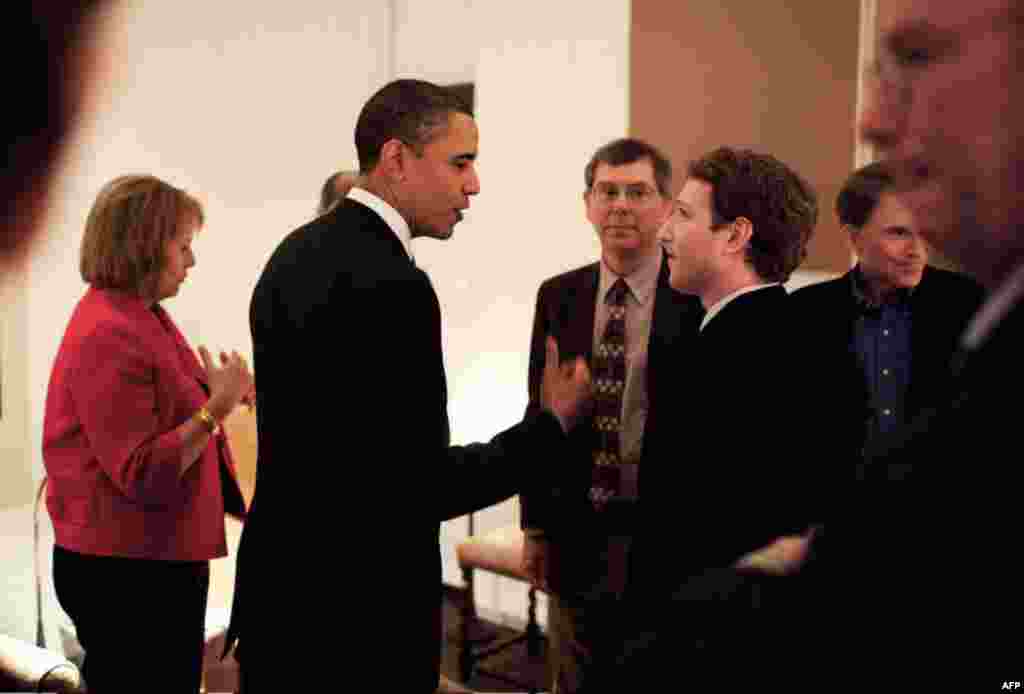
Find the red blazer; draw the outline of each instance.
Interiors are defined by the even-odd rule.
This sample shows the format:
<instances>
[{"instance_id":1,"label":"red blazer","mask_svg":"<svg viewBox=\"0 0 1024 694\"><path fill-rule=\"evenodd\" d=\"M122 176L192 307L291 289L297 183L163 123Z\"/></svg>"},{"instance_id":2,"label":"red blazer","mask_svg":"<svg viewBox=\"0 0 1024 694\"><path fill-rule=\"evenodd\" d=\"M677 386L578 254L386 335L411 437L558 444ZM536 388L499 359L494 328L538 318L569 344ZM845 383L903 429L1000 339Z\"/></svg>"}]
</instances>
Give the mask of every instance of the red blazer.
<instances>
[{"instance_id":1,"label":"red blazer","mask_svg":"<svg viewBox=\"0 0 1024 694\"><path fill-rule=\"evenodd\" d=\"M150 310L140 298L120 292L90 288L75 308L55 360L48 389L43 430L43 457L48 479L47 506L54 525L56 544L72 551L94 555L167 560L206 560L227 555L224 512L242 516L245 511L230 450L223 434L216 434L182 480L178 479L182 443L175 429L189 418L208 400L206 373L181 333L159 305Z\"/></svg>"}]
</instances>

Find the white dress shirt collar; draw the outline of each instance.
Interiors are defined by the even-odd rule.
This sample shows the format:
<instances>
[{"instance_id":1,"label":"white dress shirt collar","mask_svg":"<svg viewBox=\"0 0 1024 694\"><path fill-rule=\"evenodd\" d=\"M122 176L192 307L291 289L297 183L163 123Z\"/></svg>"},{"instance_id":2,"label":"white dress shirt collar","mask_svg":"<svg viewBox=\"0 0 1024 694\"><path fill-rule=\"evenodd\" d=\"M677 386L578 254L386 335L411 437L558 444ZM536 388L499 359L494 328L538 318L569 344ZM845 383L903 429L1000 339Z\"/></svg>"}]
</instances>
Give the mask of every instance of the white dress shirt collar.
<instances>
[{"instance_id":1,"label":"white dress shirt collar","mask_svg":"<svg viewBox=\"0 0 1024 694\"><path fill-rule=\"evenodd\" d=\"M400 213L380 197L358 186L353 186L346 196L370 208L379 215L396 235L405 249L410 259L413 259L411 233L407 223Z\"/></svg>"},{"instance_id":2,"label":"white dress shirt collar","mask_svg":"<svg viewBox=\"0 0 1024 694\"><path fill-rule=\"evenodd\" d=\"M598 301L605 301L606 294L616 280L620 278L624 280L630 292L639 305L645 305L649 297L654 293L657 283L662 261L662 254L660 248L646 259L628 276L617 275L601 258L600 265L598 296Z\"/></svg>"},{"instance_id":3,"label":"white dress shirt collar","mask_svg":"<svg viewBox=\"0 0 1024 694\"><path fill-rule=\"evenodd\" d=\"M757 284L744 287L729 294L721 299L712 306L708 308L700 327L701 332L710 321L714 317L724 309L727 304L742 295L761 289L778 285L780 283L776 283Z\"/></svg>"}]
</instances>

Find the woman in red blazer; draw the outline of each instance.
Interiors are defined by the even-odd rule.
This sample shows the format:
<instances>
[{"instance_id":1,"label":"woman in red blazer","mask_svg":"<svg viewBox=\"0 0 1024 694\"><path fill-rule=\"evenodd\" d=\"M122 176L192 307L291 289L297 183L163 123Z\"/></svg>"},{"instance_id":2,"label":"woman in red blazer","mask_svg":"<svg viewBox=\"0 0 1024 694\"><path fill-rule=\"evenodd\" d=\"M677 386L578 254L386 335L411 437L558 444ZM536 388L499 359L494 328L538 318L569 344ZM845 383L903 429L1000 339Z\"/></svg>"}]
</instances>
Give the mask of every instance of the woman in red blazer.
<instances>
[{"instance_id":1,"label":"woman in red blazer","mask_svg":"<svg viewBox=\"0 0 1024 694\"><path fill-rule=\"evenodd\" d=\"M54 578L58 599L73 621L86 654L83 673L91 692L148 691L198 692L200 683L210 559L227 555L224 512L242 516L245 510L227 442L218 425L238 404L252 398L253 379L242 356L222 354L219 367L202 346L203 366L159 301L175 295L195 261L190 242L204 221L201 205L186 193L150 176L124 176L103 188L88 217L81 250L81 274L90 286L72 314L54 364L47 394L43 435L43 457L48 479L47 506L55 528Z\"/></svg>"}]
</instances>

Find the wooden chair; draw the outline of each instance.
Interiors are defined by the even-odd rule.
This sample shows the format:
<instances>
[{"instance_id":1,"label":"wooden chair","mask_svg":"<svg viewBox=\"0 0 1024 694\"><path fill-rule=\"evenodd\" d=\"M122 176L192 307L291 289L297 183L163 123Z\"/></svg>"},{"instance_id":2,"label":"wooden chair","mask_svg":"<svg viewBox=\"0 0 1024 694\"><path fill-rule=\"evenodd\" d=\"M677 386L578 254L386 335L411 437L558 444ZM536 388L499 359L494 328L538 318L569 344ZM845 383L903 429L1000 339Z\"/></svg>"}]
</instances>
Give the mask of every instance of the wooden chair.
<instances>
[{"instance_id":1,"label":"wooden chair","mask_svg":"<svg viewBox=\"0 0 1024 694\"><path fill-rule=\"evenodd\" d=\"M436 694L478 694L473 690L467 688L463 685L450 679L443 674L441 674L438 688Z\"/></svg>"},{"instance_id":2,"label":"wooden chair","mask_svg":"<svg viewBox=\"0 0 1024 694\"><path fill-rule=\"evenodd\" d=\"M230 444L235 463L238 480L247 507L251 504L255 486L258 451L256 421L256 413L244 407L238 407L223 421L223 428Z\"/></svg>"},{"instance_id":3,"label":"wooden chair","mask_svg":"<svg viewBox=\"0 0 1024 694\"><path fill-rule=\"evenodd\" d=\"M529 688L530 684L513 680L505 674L484 669L478 665L482 660L515 644L525 641L528 655L535 658L541 655L545 641L536 618L537 591L521 568L524 534L518 525L509 525L478 535L472 534L456 546L456 553L466 586L466 596L460 607L460 668L464 682L469 682L475 669L514 685ZM482 570L526 583L530 586L528 590L529 603L526 629L519 634L476 647L470 635L478 620L474 597L474 572Z\"/></svg>"}]
</instances>

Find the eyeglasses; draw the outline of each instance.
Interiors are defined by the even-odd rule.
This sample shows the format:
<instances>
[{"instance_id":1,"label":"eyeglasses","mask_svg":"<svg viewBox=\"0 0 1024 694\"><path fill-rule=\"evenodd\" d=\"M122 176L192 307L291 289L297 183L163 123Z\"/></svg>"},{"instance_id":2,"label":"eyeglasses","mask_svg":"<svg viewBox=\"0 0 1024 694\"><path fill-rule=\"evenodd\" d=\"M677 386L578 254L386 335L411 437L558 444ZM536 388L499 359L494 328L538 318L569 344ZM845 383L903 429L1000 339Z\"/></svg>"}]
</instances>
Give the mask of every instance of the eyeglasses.
<instances>
[{"instance_id":1,"label":"eyeglasses","mask_svg":"<svg viewBox=\"0 0 1024 694\"><path fill-rule=\"evenodd\" d=\"M628 204L635 206L643 206L653 201L658 194L656 190L647 184L629 184L623 187L610 183L598 183L590 190L595 202L605 206L610 206L621 198Z\"/></svg>"}]
</instances>

